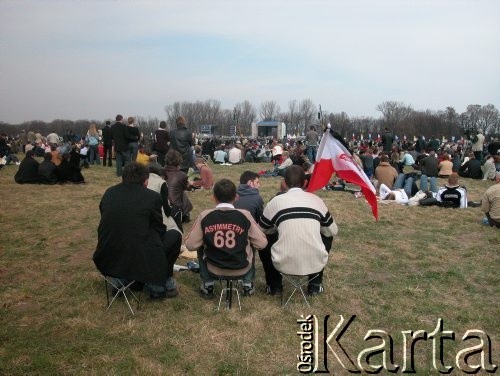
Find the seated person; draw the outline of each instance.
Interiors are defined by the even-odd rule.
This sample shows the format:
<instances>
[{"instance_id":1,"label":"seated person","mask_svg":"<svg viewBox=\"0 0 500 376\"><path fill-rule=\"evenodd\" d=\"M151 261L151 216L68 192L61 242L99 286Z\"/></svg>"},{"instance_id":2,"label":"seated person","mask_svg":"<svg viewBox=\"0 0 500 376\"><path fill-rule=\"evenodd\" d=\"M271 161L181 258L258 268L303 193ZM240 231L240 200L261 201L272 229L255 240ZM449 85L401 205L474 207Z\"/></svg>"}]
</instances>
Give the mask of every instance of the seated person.
<instances>
[{"instance_id":1,"label":"seated person","mask_svg":"<svg viewBox=\"0 0 500 376\"><path fill-rule=\"evenodd\" d=\"M258 253L264 268L268 294L273 295L282 293L282 277L280 272L295 275L309 275L308 293L312 295L321 294L324 290L322 283L323 270L328 260L328 253L331 247L333 238L337 233L337 227L324 202L317 195L301 190L305 183L305 174L302 166L289 166L285 174L285 184L289 188L287 192L276 196L267 204L260 219L259 224L268 237L269 241L268 246Z\"/></svg>"},{"instance_id":2,"label":"seated person","mask_svg":"<svg viewBox=\"0 0 500 376\"><path fill-rule=\"evenodd\" d=\"M444 177L448 177L452 174L453 170L453 163L450 158L449 154L445 153L444 152L443 159L438 165L439 170L438 172L438 176L443 178Z\"/></svg>"},{"instance_id":3,"label":"seated person","mask_svg":"<svg viewBox=\"0 0 500 376\"><path fill-rule=\"evenodd\" d=\"M383 200L393 200L397 203L402 204L407 204L408 202L408 196L404 189L396 189L392 190L388 188L385 184L381 184L380 187L380 198Z\"/></svg>"},{"instance_id":4,"label":"seated person","mask_svg":"<svg viewBox=\"0 0 500 376\"><path fill-rule=\"evenodd\" d=\"M378 182L377 186L377 190L379 193L381 183L388 187L392 188L398 176L397 170L392 166L391 166L389 158L386 154L382 154L380 158L380 164L376 167L375 172L375 177Z\"/></svg>"},{"instance_id":5,"label":"seated person","mask_svg":"<svg viewBox=\"0 0 500 376\"><path fill-rule=\"evenodd\" d=\"M214 280L217 275L234 276L242 275L244 295L250 295L253 290L253 283L249 282L253 264L253 252L252 248L261 249L265 247L267 243L266 238L255 221L247 210L235 209L233 205L236 198L236 187L229 179L222 179L215 184L213 191L217 206L213 209L204 210L198 217L191 230L185 240L185 244L189 251L198 251L198 260L200 268L200 275L202 282L200 288L201 295L205 298L214 298Z\"/></svg>"},{"instance_id":6,"label":"seated person","mask_svg":"<svg viewBox=\"0 0 500 376\"><path fill-rule=\"evenodd\" d=\"M85 183L84 177L81 172L81 168L79 166L79 161L73 164L70 160L71 158L71 154L67 153L66 154L62 154L61 161L60 165L56 167L56 173L59 183L64 183L69 182L78 184Z\"/></svg>"},{"instance_id":7,"label":"seated person","mask_svg":"<svg viewBox=\"0 0 500 376\"><path fill-rule=\"evenodd\" d=\"M214 152L214 163L217 164L221 164L226 162L228 158L227 154L225 151L225 146L223 145L221 145L219 149Z\"/></svg>"},{"instance_id":8,"label":"seated person","mask_svg":"<svg viewBox=\"0 0 500 376\"><path fill-rule=\"evenodd\" d=\"M442 204L440 206L452 207L457 208L467 208L467 192L465 187L461 187L458 183L459 177L457 173L451 173L448 179L448 183L443 187L439 188L436 197L437 201Z\"/></svg>"},{"instance_id":9,"label":"seated person","mask_svg":"<svg viewBox=\"0 0 500 376\"><path fill-rule=\"evenodd\" d=\"M237 164L242 163L242 153L241 149L236 146L236 144L235 144L229 149L228 154L228 159L229 163L233 164Z\"/></svg>"},{"instance_id":10,"label":"seated person","mask_svg":"<svg viewBox=\"0 0 500 376\"><path fill-rule=\"evenodd\" d=\"M14 177L15 182L19 184L34 184L39 182L38 173L39 162L34 158L35 154L33 150L30 150L26 152L25 158L21 162L17 171Z\"/></svg>"},{"instance_id":11,"label":"seated person","mask_svg":"<svg viewBox=\"0 0 500 376\"><path fill-rule=\"evenodd\" d=\"M275 172L280 176L285 176L285 171L286 173L287 168L293 165L291 158L289 158L289 153L288 151L284 151L282 155L281 162L280 164L275 167Z\"/></svg>"},{"instance_id":12,"label":"seated person","mask_svg":"<svg viewBox=\"0 0 500 376\"><path fill-rule=\"evenodd\" d=\"M474 153L470 152L468 156L469 156L469 160L463 164L460 168L458 172L459 176L467 178L478 179L482 179L483 175L481 167L481 162L477 159L475 157Z\"/></svg>"},{"instance_id":13,"label":"seated person","mask_svg":"<svg viewBox=\"0 0 500 376\"><path fill-rule=\"evenodd\" d=\"M98 243L93 258L96 267L104 275L121 279L127 282L135 280L140 283L144 283L151 299L156 299L176 296L178 292L173 275L173 267L179 251L182 239L180 233L174 230L167 231L162 219L162 200L160 194L147 188L149 173L146 167L135 162L131 162L123 168L122 182L107 189L102 198L99 206L101 217L98 229Z\"/></svg>"},{"instance_id":14,"label":"seated person","mask_svg":"<svg viewBox=\"0 0 500 376\"><path fill-rule=\"evenodd\" d=\"M203 158L197 158L195 161L195 165L198 170L200 174L200 178L191 182L191 186L196 188L207 189L212 189L214 182L214 177L212 171Z\"/></svg>"},{"instance_id":15,"label":"seated person","mask_svg":"<svg viewBox=\"0 0 500 376\"><path fill-rule=\"evenodd\" d=\"M488 155L483 166L483 180L495 180L496 170L495 158L499 159L500 157L491 155Z\"/></svg>"},{"instance_id":16,"label":"seated person","mask_svg":"<svg viewBox=\"0 0 500 376\"><path fill-rule=\"evenodd\" d=\"M193 206L186 192L189 186L187 174L179 169L182 159L181 155L177 150L170 149L165 157L165 171L167 180L169 200L175 213L181 212L182 218L181 223L187 223L190 219L190 213L193 208Z\"/></svg>"},{"instance_id":17,"label":"seated person","mask_svg":"<svg viewBox=\"0 0 500 376\"><path fill-rule=\"evenodd\" d=\"M57 184L58 180L56 173L56 168L55 164L51 161L53 156L51 152L47 152L44 157L44 161L38 166L38 176L40 184Z\"/></svg>"},{"instance_id":18,"label":"seated person","mask_svg":"<svg viewBox=\"0 0 500 376\"><path fill-rule=\"evenodd\" d=\"M485 213L488 223L491 227L496 226L494 227L500 228L500 172L496 172L496 176L495 179L496 183L488 188L484 194L481 201L481 210Z\"/></svg>"}]
</instances>

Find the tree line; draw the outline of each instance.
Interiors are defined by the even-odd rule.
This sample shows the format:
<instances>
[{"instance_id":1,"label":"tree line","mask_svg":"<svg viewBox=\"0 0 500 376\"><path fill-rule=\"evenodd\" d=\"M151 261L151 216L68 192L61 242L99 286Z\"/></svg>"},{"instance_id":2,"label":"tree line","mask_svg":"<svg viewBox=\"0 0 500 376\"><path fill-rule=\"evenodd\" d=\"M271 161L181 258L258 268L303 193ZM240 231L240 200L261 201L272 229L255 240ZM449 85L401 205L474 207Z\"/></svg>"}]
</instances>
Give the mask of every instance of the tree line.
<instances>
[{"instance_id":1,"label":"tree line","mask_svg":"<svg viewBox=\"0 0 500 376\"><path fill-rule=\"evenodd\" d=\"M467 106L466 111L459 113L452 107L437 111L425 110L414 110L411 105L396 101L385 101L375 108L381 113L380 118L356 116L350 117L346 112L334 112L324 111L310 99L290 100L286 108L282 110L279 104L273 100L264 101L257 107L247 100L236 104L232 109L222 108L220 101L210 99L205 101L187 102L175 102L164 107L166 119L159 119L155 117L135 116L137 125L143 134L152 134L159 126L160 120L165 120L171 130L175 125L175 119L181 115L186 118L189 130L198 133L202 125L214 125L214 136L228 136L235 126L237 135L249 136L251 132L251 124L260 120L264 121L271 120L286 123L288 134L300 136L306 133L311 125L322 126L330 123L335 130L346 138L351 138L352 134L375 135L382 132L387 127L400 137L422 135L427 138L432 136L461 137L481 129L486 136L500 137L500 111L492 104L482 105L476 104ZM15 136L22 128L26 131L38 131L44 135L54 132L62 136L69 130L78 135L85 135L91 123L95 123L100 129L104 124L104 120L79 120L75 121L58 119L48 123L36 120L25 122L21 124L10 124L0 121L0 132Z\"/></svg>"}]
</instances>

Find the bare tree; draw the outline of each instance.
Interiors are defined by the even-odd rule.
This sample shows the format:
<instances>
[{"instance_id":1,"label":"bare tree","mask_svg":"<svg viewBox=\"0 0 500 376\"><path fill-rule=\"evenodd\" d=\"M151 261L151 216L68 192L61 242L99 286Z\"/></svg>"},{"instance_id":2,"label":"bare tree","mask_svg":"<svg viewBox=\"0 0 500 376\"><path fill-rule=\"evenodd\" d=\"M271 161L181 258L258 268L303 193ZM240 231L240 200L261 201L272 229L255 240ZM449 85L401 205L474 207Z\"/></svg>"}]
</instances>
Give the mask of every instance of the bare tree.
<instances>
[{"instance_id":1,"label":"bare tree","mask_svg":"<svg viewBox=\"0 0 500 376\"><path fill-rule=\"evenodd\" d=\"M253 105L247 100L243 101L243 102L236 104L235 109L238 114L238 125L240 126L241 132L245 135L251 135L251 123L255 120L256 116L256 111Z\"/></svg>"},{"instance_id":2,"label":"bare tree","mask_svg":"<svg viewBox=\"0 0 500 376\"><path fill-rule=\"evenodd\" d=\"M312 100L308 99L303 99L299 104L299 108L298 110L300 119L302 124L302 129L299 130L305 134L311 125L315 122L315 118L317 114L317 109Z\"/></svg>"},{"instance_id":3,"label":"bare tree","mask_svg":"<svg viewBox=\"0 0 500 376\"><path fill-rule=\"evenodd\" d=\"M260 109L260 118L265 121L276 120L278 120L278 116L280 112L280 106L278 105L276 101L266 101L261 104Z\"/></svg>"},{"instance_id":4,"label":"bare tree","mask_svg":"<svg viewBox=\"0 0 500 376\"><path fill-rule=\"evenodd\" d=\"M378 105L376 109L382 113L384 120L384 125L394 131L398 131L397 127L400 122L409 118L413 112L412 107L401 102L393 101L386 101Z\"/></svg>"}]
</instances>

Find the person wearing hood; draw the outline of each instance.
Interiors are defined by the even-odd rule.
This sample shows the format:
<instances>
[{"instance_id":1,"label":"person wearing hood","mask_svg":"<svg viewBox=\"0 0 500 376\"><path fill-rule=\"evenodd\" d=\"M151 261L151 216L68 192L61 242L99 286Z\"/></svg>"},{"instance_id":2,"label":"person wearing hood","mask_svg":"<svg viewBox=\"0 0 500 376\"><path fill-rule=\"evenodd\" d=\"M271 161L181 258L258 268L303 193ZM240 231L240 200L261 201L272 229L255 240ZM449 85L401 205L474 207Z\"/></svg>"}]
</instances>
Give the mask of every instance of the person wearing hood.
<instances>
[{"instance_id":1,"label":"person wearing hood","mask_svg":"<svg viewBox=\"0 0 500 376\"><path fill-rule=\"evenodd\" d=\"M234 205L235 208L248 210L254 219L258 222L263 211L264 202L259 192L260 183L258 174L252 171L244 171L240 177L240 183L237 189L237 199Z\"/></svg>"}]
</instances>

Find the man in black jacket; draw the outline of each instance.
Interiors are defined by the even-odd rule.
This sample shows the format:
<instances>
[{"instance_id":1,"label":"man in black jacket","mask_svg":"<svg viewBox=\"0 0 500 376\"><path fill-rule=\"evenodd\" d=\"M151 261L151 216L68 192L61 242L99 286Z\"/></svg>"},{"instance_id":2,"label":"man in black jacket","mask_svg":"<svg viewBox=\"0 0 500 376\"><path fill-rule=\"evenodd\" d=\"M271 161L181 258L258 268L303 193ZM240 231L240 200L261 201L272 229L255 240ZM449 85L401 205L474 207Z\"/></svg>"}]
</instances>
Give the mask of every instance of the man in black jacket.
<instances>
[{"instance_id":1,"label":"man in black jacket","mask_svg":"<svg viewBox=\"0 0 500 376\"><path fill-rule=\"evenodd\" d=\"M118 114L116 117L116 121L111 127L112 138L114 143L116 162L116 168L117 176L122 176L123 167L130 162L130 158L129 145L128 147L129 140L127 136L127 127L123 122L122 124L123 116Z\"/></svg>"},{"instance_id":2,"label":"man in black jacket","mask_svg":"<svg viewBox=\"0 0 500 376\"><path fill-rule=\"evenodd\" d=\"M105 123L105 125L102 130L102 134L103 152L104 156L103 157L103 166L106 166L106 161L108 161L108 166L112 167L112 156L113 138L111 128L111 121L107 120Z\"/></svg>"},{"instance_id":3,"label":"man in black jacket","mask_svg":"<svg viewBox=\"0 0 500 376\"><path fill-rule=\"evenodd\" d=\"M192 134L187 130L186 125L186 120L183 116L179 116L176 120L177 129L171 131L170 136L170 149L178 151L181 155L183 159L180 165L180 170L187 173L192 164L193 155L192 150L193 143Z\"/></svg>"},{"instance_id":4,"label":"man in black jacket","mask_svg":"<svg viewBox=\"0 0 500 376\"><path fill-rule=\"evenodd\" d=\"M26 154L25 158L20 162L19 168L14 177L16 183L21 184L29 183L34 184L39 183L38 172L39 163L34 157L34 150L29 150Z\"/></svg>"},{"instance_id":5,"label":"man in black jacket","mask_svg":"<svg viewBox=\"0 0 500 376\"><path fill-rule=\"evenodd\" d=\"M472 151L469 155L469 160L463 164L460 168L458 172L459 176L467 178L478 179L482 179L483 174L482 171L481 166L481 162L477 159L476 159L475 155Z\"/></svg>"},{"instance_id":6,"label":"man in black jacket","mask_svg":"<svg viewBox=\"0 0 500 376\"><path fill-rule=\"evenodd\" d=\"M101 220L98 229L98 243L93 259L98 270L104 275L122 279L126 281L136 281L145 283L152 299L177 296L178 292L173 275L173 267L178 255L182 239L180 233L175 230L166 231L162 216L162 200L161 195L147 188L149 173L145 166L132 162L123 169L122 183L109 188L104 194L100 203Z\"/></svg>"}]
</instances>

